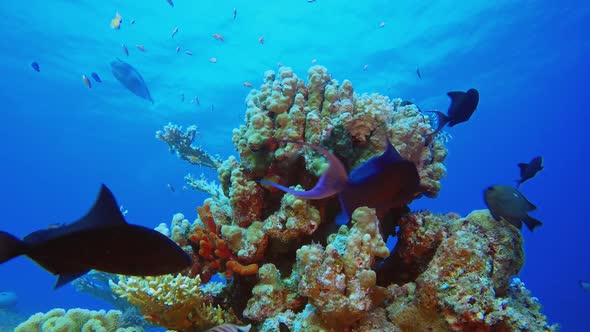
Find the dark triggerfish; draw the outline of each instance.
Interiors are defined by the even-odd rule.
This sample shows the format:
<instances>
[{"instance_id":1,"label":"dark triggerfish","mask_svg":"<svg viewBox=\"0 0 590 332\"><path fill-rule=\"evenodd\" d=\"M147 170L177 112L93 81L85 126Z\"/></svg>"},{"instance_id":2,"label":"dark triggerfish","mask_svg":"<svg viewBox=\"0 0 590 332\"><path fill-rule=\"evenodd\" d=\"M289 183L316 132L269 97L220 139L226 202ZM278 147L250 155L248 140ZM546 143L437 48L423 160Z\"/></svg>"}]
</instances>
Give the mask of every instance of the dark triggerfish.
<instances>
[{"instance_id":1,"label":"dark triggerfish","mask_svg":"<svg viewBox=\"0 0 590 332\"><path fill-rule=\"evenodd\" d=\"M403 158L391 143L387 139L387 146L385 151L380 155L370 159L355 169L350 173L347 186L340 194L340 198L341 206L348 216L351 216L355 209L364 206L386 212L394 208L399 208L409 203L416 195L419 189L420 179L417 169L414 163Z\"/></svg>"},{"instance_id":2,"label":"dark triggerfish","mask_svg":"<svg viewBox=\"0 0 590 332\"><path fill-rule=\"evenodd\" d=\"M451 100L451 103L448 110L448 115L438 111L429 111L436 114L438 118L438 126L435 131L427 136L426 141L426 145L430 144L435 136L440 132L445 125L449 124L450 127L460 123L465 122L470 118L478 106L479 98L479 94L478 90L472 88L465 92L458 91L448 92L447 94Z\"/></svg>"},{"instance_id":3,"label":"dark triggerfish","mask_svg":"<svg viewBox=\"0 0 590 332\"><path fill-rule=\"evenodd\" d=\"M484 200L494 219L499 220L503 219L520 229L522 228L522 221L532 231L537 227L543 225L540 221L533 218L528 215L528 212L536 210L536 206L531 203L516 189L510 186L504 185L497 185L486 188L484 192Z\"/></svg>"},{"instance_id":4,"label":"dark triggerfish","mask_svg":"<svg viewBox=\"0 0 590 332\"><path fill-rule=\"evenodd\" d=\"M125 220L111 192L106 186L102 185L99 195L93 207L83 218L71 224L62 227L39 230L28 235L22 240L6 232L0 232L0 264L20 255L26 255L42 267L58 277L55 287L59 287L83 275L92 269L116 274L140 276L154 276L181 272L191 265L191 258L181 247L164 235L152 229L141 226L128 224Z\"/></svg>"},{"instance_id":5,"label":"dark triggerfish","mask_svg":"<svg viewBox=\"0 0 590 332\"><path fill-rule=\"evenodd\" d=\"M529 164L523 163L519 163L518 166L520 170L520 178L517 182L517 188L523 183L528 180L534 177L537 173L543 169L543 158L540 156L536 156L538 157L533 158Z\"/></svg>"},{"instance_id":6,"label":"dark triggerfish","mask_svg":"<svg viewBox=\"0 0 590 332\"><path fill-rule=\"evenodd\" d=\"M111 62L111 69L114 76L118 81L130 91L136 95L140 97L148 100L153 103L154 102L152 98L148 88L145 82L140 74L135 68L119 59Z\"/></svg>"}]
</instances>

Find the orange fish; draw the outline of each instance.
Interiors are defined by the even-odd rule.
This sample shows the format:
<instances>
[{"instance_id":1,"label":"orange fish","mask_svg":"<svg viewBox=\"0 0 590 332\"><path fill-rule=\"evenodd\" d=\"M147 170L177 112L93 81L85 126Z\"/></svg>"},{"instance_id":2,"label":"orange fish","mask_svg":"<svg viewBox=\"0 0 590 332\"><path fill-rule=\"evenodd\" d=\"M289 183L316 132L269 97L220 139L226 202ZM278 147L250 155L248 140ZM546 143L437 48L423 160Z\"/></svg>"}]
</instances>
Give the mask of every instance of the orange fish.
<instances>
[{"instance_id":1,"label":"orange fish","mask_svg":"<svg viewBox=\"0 0 590 332\"><path fill-rule=\"evenodd\" d=\"M209 60L209 62L214 63L216 63L217 62L217 58L215 57L211 57Z\"/></svg>"},{"instance_id":2,"label":"orange fish","mask_svg":"<svg viewBox=\"0 0 590 332\"><path fill-rule=\"evenodd\" d=\"M224 37L221 35L217 33L216 33L212 35L214 36L213 37L218 40L223 42L224 41Z\"/></svg>"},{"instance_id":3,"label":"orange fish","mask_svg":"<svg viewBox=\"0 0 590 332\"><path fill-rule=\"evenodd\" d=\"M260 44L264 44L264 39L262 35L258 40Z\"/></svg>"},{"instance_id":4,"label":"orange fish","mask_svg":"<svg viewBox=\"0 0 590 332\"><path fill-rule=\"evenodd\" d=\"M124 44L122 44L121 47L123 51L126 55L127 56L129 56L129 54L128 50Z\"/></svg>"},{"instance_id":5,"label":"orange fish","mask_svg":"<svg viewBox=\"0 0 590 332\"><path fill-rule=\"evenodd\" d=\"M122 22L122 18L118 11L113 19L112 18L110 24L111 28L116 29L120 29L120 26Z\"/></svg>"},{"instance_id":6,"label":"orange fish","mask_svg":"<svg viewBox=\"0 0 590 332\"><path fill-rule=\"evenodd\" d=\"M84 84L85 84L87 88L91 88L91 84L90 80L85 76L87 75L82 75L82 79Z\"/></svg>"},{"instance_id":7,"label":"orange fish","mask_svg":"<svg viewBox=\"0 0 590 332\"><path fill-rule=\"evenodd\" d=\"M139 44L138 45L137 43L136 48L143 52L146 52L146 50L144 46Z\"/></svg>"},{"instance_id":8,"label":"orange fish","mask_svg":"<svg viewBox=\"0 0 590 332\"><path fill-rule=\"evenodd\" d=\"M253 84L247 81L244 81L243 84L245 87L249 87L249 88L253 87Z\"/></svg>"},{"instance_id":9,"label":"orange fish","mask_svg":"<svg viewBox=\"0 0 590 332\"><path fill-rule=\"evenodd\" d=\"M173 39L174 37L178 31L178 30L179 29L177 25L173 30L171 36Z\"/></svg>"}]
</instances>

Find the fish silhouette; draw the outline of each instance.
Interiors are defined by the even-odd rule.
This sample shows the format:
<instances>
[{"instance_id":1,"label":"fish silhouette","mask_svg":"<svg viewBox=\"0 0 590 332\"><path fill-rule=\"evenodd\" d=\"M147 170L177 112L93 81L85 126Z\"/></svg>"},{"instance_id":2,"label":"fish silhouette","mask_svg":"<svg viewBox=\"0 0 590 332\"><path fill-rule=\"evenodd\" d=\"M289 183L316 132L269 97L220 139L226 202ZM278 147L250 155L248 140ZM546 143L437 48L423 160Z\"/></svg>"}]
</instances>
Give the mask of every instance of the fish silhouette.
<instances>
[{"instance_id":1,"label":"fish silhouette","mask_svg":"<svg viewBox=\"0 0 590 332\"><path fill-rule=\"evenodd\" d=\"M537 227L543 225L540 221L528 215L529 212L537 209L535 205L529 202L523 194L513 187L505 185L497 185L486 188L484 191L484 200L491 214L495 220L504 220L521 230L523 222L532 232Z\"/></svg>"},{"instance_id":2,"label":"fish silhouette","mask_svg":"<svg viewBox=\"0 0 590 332\"><path fill-rule=\"evenodd\" d=\"M520 170L520 178L517 182L517 188L523 183L528 180L534 177L537 173L543 169L543 158L540 156L536 156L538 157L533 158L530 163L519 163L518 166Z\"/></svg>"},{"instance_id":3,"label":"fish silhouette","mask_svg":"<svg viewBox=\"0 0 590 332\"><path fill-rule=\"evenodd\" d=\"M448 124L452 128L454 125L468 121L477 108L479 101L479 94L478 90L472 88L465 92L457 91L448 92L447 94L451 101L448 111L448 115L438 111L428 111L431 113L435 113L438 118L438 128L426 137L426 146L430 145L435 136Z\"/></svg>"},{"instance_id":4,"label":"fish silhouette","mask_svg":"<svg viewBox=\"0 0 590 332\"><path fill-rule=\"evenodd\" d=\"M139 276L154 276L181 272L191 266L191 257L172 240L155 230L141 226L128 224L121 213L113 195L107 187L102 185L98 198L88 213L78 221L61 227L38 230L28 235L21 240L6 232L0 232L0 264L20 255L26 255L42 267L58 277L55 288L62 286L94 269L110 273Z\"/></svg>"},{"instance_id":5,"label":"fish silhouette","mask_svg":"<svg viewBox=\"0 0 590 332\"><path fill-rule=\"evenodd\" d=\"M148 88L144 80L138 71L133 67L129 64L117 58L117 60L111 62L111 69L114 76L121 84L134 94L151 102L154 103Z\"/></svg>"}]
</instances>

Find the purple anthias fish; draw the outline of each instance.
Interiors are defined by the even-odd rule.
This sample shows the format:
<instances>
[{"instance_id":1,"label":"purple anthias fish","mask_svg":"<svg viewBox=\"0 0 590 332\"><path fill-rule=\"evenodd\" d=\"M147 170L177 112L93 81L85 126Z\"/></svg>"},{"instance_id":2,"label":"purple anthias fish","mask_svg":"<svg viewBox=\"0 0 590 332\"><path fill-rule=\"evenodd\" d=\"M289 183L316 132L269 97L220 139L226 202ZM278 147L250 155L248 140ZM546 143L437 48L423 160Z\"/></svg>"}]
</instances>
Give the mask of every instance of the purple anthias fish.
<instances>
[{"instance_id":1,"label":"purple anthias fish","mask_svg":"<svg viewBox=\"0 0 590 332\"><path fill-rule=\"evenodd\" d=\"M417 169L413 162L403 159L394 147L387 140L387 148L384 153L367 161L347 175L345 168L338 158L325 149L309 143L294 141L286 141L284 142L306 145L322 153L328 160L329 166L313 189L306 191L294 190L270 181L261 180L260 183L272 186L297 196L309 199L322 199L338 194L342 208L349 217L356 208L365 206L386 212L392 209L404 206L414 198L419 189L420 179Z\"/></svg>"},{"instance_id":2,"label":"purple anthias fish","mask_svg":"<svg viewBox=\"0 0 590 332\"><path fill-rule=\"evenodd\" d=\"M329 197L339 193L345 188L348 178L346 169L339 159L327 150L321 147L305 142L289 140L276 140L280 142L304 145L312 148L321 153L328 161L329 165L325 172L324 172L315 186L311 190L305 191L301 191L292 189L270 181L262 180L258 181L262 184L269 185L296 196L308 199L321 199Z\"/></svg>"}]
</instances>

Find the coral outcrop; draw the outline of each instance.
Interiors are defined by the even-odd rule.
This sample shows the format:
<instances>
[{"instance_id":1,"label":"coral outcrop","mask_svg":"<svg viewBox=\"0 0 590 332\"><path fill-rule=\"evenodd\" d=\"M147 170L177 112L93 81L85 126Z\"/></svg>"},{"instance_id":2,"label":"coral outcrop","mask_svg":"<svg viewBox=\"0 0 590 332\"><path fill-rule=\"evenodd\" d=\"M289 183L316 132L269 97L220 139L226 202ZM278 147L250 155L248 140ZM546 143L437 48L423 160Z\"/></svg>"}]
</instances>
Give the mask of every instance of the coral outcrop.
<instances>
[{"instance_id":1,"label":"coral outcrop","mask_svg":"<svg viewBox=\"0 0 590 332\"><path fill-rule=\"evenodd\" d=\"M464 218L454 214L438 215L426 211L410 213L407 207L378 213L367 207L359 207L340 228L334 224L341 209L337 195L317 200L308 200L261 185L260 180L272 181L297 190L308 190L314 187L328 164L322 155L299 144L285 144L281 140L303 141L324 147L341 160L349 173L371 158L381 154L390 141L404 159L414 162L420 177L420 185L412 197L437 197L446 170L444 164L447 152L442 138L426 144L425 138L434 131L429 119L413 104L375 94L356 94L350 81L337 81L321 65L309 69L306 82L287 67L265 72L263 85L247 94L244 124L233 131L232 140L239 156L220 161L205 157L201 150L191 147L197 129L191 127L184 134L179 126L169 125L157 135L183 158L194 164L217 168L219 186L201 178L188 177L189 186L212 195L197 208L198 218L192 223L181 214L175 215L171 225L162 224L157 228L192 254L193 267L181 275L143 278L127 277L111 285L115 292L140 309L148 321L172 329L190 331L207 328L223 322L239 323L245 320L260 331L275 331L284 323L292 331L528 331L554 331L540 311L538 303L515 277L524 263L522 237L517 229L506 223L493 220L487 211L476 211ZM216 292L208 292L205 283L220 277L226 279L227 287L215 286ZM390 254L382 234L394 234L398 242Z\"/></svg>"},{"instance_id":2,"label":"coral outcrop","mask_svg":"<svg viewBox=\"0 0 590 332\"><path fill-rule=\"evenodd\" d=\"M120 327L121 312L117 310L111 310L107 312L103 310L97 311L82 309L72 309L68 310L60 309L54 309L46 313L38 313L32 316L26 321L17 326L14 331L17 332L31 332L33 331L46 332L143 332L143 328L139 327Z\"/></svg>"}]
</instances>

